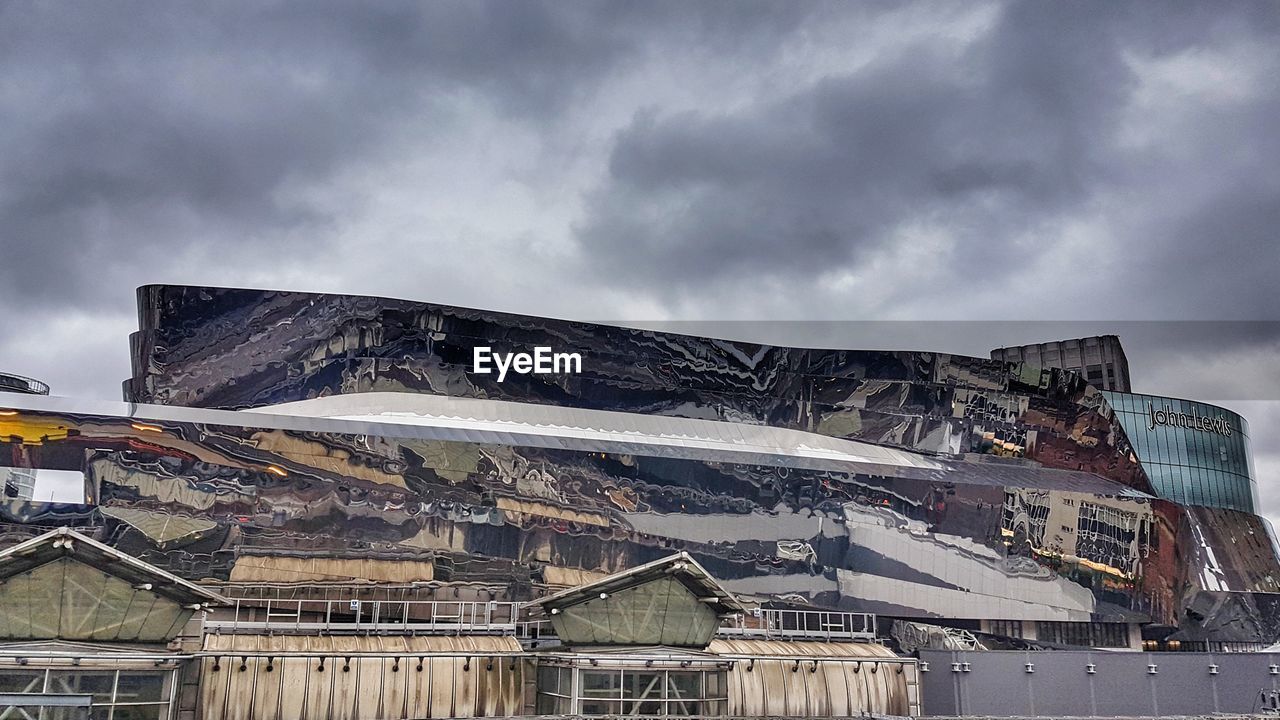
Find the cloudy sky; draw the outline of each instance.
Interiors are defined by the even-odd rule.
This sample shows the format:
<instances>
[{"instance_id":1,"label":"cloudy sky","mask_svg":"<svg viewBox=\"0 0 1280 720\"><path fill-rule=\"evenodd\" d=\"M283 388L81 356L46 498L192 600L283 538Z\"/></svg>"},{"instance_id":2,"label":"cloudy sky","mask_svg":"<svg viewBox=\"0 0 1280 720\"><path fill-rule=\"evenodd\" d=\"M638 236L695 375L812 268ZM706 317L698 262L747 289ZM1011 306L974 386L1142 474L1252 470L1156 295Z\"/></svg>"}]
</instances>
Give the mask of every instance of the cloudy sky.
<instances>
[{"instance_id":1,"label":"cloudy sky","mask_svg":"<svg viewBox=\"0 0 1280 720\"><path fill-rule=\"evenodd\" d=\"M1216 400L1249 416L1267 513L1280 518L1280 260L1280 9L1275 2L874 3L734 2L262 3L40 3L0 0L0 368L46 379L58 394L117 399L128 368L126 335L136 326L133 287L145 283L198 283L376 294L519 312L649 325L697 320L743 339L859 347L910 347L982 354L991 346L1118 330L1126 341L1138 390Z\"/></svg>"}]
</instances>

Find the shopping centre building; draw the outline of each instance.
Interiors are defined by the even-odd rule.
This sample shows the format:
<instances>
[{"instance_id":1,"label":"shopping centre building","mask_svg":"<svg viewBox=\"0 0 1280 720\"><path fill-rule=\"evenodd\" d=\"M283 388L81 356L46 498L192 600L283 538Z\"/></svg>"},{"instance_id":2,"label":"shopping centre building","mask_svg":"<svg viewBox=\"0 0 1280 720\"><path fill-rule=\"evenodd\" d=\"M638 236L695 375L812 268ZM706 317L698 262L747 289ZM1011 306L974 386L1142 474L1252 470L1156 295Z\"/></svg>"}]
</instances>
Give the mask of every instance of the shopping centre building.
<instances>
[{"instance_id":1,"label":"shopping centre building","mask_svg":"<svg viewBox=\"0 0 1280 720\"><path fill-rule=\"evenodd\" d=\"M115 668L111 688L80 692L118 709L114 717L446 717L538 714L811 715L919 713L926 665L909 655L926 648L1254 650L1280 638L1280 564L1271 528L1259 515L1245 419L1211 405L1098 388L1077 372L1028 362L933 353L790 348L368 297L151 285L139 291L140 330L132 337L133 370L122 404L0 395L0 466L83 487L86 503L56 504L13 499L1 506L0 594L13 593L0 615L0 693L84 689L73 656ZM85 593L84 566L119 594ZM138 700L139 672L162 678L146 702ZM31 558L53 558L72 570L40 575ZM538 373L538 353L580 360ZM61 622L39 621L39 609L61 596ZM3 659L27 658L19 683ZM137 618L140 604L169 613ZM84 612L111 622L75 622Z\"/></svg>"}]
</instances>

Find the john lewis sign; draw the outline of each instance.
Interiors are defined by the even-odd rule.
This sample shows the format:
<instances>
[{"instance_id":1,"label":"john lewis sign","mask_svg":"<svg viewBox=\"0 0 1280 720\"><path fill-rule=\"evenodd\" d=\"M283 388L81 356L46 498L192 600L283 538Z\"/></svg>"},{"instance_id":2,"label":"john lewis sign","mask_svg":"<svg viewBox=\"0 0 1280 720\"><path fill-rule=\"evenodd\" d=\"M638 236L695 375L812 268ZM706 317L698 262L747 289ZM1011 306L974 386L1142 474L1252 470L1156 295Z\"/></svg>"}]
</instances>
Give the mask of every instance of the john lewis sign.
<instances>
[{"instance_id":1,"label":"john lewis sign","mask_svg":"<svg viewBox=\"0 0 1280 720\"><path fill-rule=\"evenodd\" d=\"M1157 426L1180 427L1194 429L1199 431L1216 433L1228 437L1233 434L1232 428L1225 416L1213 417L1202 416L1193 408L1192 414L1177 412L1168 404L1158 411L1150 401L1148 405L1149 417L1149 429L1153 429Z\"/></svg>"}]
</instances>

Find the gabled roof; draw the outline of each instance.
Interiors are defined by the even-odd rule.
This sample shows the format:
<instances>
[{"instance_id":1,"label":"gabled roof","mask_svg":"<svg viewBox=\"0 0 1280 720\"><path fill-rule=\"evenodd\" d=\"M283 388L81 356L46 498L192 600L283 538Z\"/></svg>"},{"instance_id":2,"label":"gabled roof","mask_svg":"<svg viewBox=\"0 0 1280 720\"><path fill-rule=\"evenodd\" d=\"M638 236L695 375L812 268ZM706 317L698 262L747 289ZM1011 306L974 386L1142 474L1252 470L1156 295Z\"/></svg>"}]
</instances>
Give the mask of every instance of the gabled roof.
<instances>
[{"instance_id":1,"label":"gabled roof","mask_svg":"<svg viewBox=\"0 0 1280 720\"><path fill-rule=\"evenodd\" d=\"M136 587L148 585L151 592L184 605L205 604L230 605L231 601L220 595L135 558L63 526L0 552L0 583L59 559L67 557L123 580Z\"/></svg>"},{"instance_id":2,"label":"gabled roof","mask_svg":"<svg viewBox=\"0 0 1280 720\"><path fill-rule=\"evenodd\" d=\"M733 594L726 589L686 552L681 551L673 555L638 566L577 587L573 588L530 602L526 606L534 616L574 606L587 601L668 577L674 578L700 600L704 602L719 615L743 612L744 608Z\"/></svg>"}]
</instances>

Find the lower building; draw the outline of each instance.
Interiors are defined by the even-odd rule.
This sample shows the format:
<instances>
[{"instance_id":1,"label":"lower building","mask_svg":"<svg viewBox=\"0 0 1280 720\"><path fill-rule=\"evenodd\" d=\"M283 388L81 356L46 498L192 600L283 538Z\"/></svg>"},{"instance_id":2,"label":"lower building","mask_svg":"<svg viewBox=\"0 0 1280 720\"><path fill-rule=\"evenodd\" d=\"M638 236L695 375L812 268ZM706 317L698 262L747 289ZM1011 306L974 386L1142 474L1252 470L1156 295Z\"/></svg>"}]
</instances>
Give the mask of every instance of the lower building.
<instances>
[{"instance_id":1,"label":"lower building","mask_svg":"<svg viewBox=\"0 0 1280 720\"><path fill-rule=\"evenodd\" d=\"M873 617L857 617L858 630L830 628L831 613L779 614L746 608L688 555L681 553L526 604L449 600L341 602L314 599L249 604L204 590L63 527L0 552L0 716L11 718L101 718L111 720L230 717L364 720L552 715L581 716L717 717L919 715L918 664L876 643Z\"/></svg>"},{"instance_id":2,"label":"lower building","mask_svg":"<svg viewBox=\"0 0 1280 720\"><path fill-rule=\"evenodd\" d=\"M1233 651L1264 648L1280 639L1280 562L1269 525L1258 515L1244 422L1210 408L1097 389L1072 372L1027 364L930 353L781 348L370 298L161 286L144 290L128 404L12 394L0 398L0 465L9 475L60 486L76 503L10 496L0 501L0 543L15 561L0 560L0 588L29 587L28 618L43 635L6 635L0 666L38 656L30 643L59 642L43 675L22 688L126 707L109 715L171 717L443 717L524 715L843 715L912 713L941 668L907 656L932 650L1037 653L1076 649ZM42 610L51 595L5 569L57 543L111 549L100 582L155 594L171 577L208 594L183 605L199 612L142 643L96 631L80 638ZM98 658L174 664L157 700L131 702L118 665L110 692L56 692L78 648ZM580 371L498 377L469 365L477 351L584 350ZM955 684L974 659L947 660ZM164 582L119 573L136 563ZM141 611L149 595L136 595L124 609Z\"/></svg>"}]
</instances>

